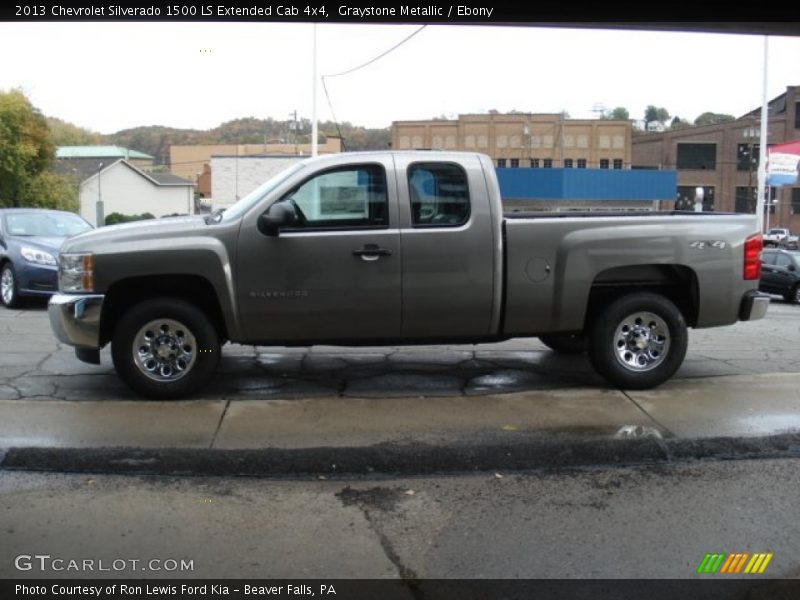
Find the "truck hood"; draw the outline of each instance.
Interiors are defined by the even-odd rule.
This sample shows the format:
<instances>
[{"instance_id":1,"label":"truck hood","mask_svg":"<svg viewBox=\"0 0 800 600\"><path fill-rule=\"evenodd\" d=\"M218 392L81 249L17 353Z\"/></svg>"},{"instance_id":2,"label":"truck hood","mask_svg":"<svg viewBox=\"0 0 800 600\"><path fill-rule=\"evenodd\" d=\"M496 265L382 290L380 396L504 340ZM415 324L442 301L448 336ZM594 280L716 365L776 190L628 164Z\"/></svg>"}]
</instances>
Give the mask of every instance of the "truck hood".
<instances>
[{"instance_id":1,"label":"truck hood","mask_svg":"<svg viewBox=\"0 0 800 600\"><path fill-rule=\"evenodd\" d=\"M117 244L189 236L203 234L209 227L202 216L190 216L188 217L173 217L154 219L101 227L67 239L61 247L61 253L88 252L101 253L105 251L113 251L113 246Z\"/></svg>"}]
</instances>

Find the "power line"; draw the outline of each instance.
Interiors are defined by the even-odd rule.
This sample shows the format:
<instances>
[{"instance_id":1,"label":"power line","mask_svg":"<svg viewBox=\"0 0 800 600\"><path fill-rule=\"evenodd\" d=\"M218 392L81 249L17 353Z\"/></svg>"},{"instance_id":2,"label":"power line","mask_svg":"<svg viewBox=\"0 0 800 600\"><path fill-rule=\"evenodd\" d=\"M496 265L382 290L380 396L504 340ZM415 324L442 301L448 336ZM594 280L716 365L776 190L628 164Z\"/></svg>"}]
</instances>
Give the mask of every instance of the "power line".
<instances>
[{"instance_id":1,"label":"power line","mask_svg":"<svg viewBox=\"0 0 800 600\"><path fill-rule=\"evenodd\" d=\"M323 75L321 77L321 81L325 95L333 120L342 143L343 150L346 151L345 142L341 132L338 120L335 115L335 113L326 83L326 78L332 78L347 75L359 70L370 65L384 57L395 50L415 36L428 26L423 25L409 35L379 55L362 64L347 70L338 73Z\"/></svg>"}]
</instances>

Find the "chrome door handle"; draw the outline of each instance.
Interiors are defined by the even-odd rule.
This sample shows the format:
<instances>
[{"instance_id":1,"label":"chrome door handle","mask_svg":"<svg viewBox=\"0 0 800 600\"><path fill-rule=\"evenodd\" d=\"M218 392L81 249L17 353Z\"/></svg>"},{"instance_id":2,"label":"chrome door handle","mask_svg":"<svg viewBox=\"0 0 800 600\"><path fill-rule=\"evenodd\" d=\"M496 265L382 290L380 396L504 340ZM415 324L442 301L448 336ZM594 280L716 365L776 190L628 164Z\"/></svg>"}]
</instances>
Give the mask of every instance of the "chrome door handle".
<instances>
[{"instance_id":1,"label":"chrome door handle","mask_svg":"<svg viewBox=\"0 0 800 600\"><path fill-rule=\"evenodd\" d=\"M365 244L363 247L352 252L354 256L359 256L366 261L375 261L381 256L388 256L392 255L392 251L388 249L382 248L374 244Z\"/></svg>"}]
</instances>

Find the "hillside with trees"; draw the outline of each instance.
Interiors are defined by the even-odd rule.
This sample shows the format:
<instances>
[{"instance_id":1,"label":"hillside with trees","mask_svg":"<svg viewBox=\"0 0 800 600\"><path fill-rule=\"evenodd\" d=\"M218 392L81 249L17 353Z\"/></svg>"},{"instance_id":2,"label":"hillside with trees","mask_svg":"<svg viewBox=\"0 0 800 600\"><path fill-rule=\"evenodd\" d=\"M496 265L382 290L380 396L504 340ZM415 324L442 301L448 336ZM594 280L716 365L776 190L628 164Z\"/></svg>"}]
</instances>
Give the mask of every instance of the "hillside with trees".
<instances>
[{"instance_id":1,"label":"hillside with trees","mask_svg":"<svg viewBox=\"0 0 800 600\"><path fill-rule=\"evenodd\" d=\"M144 152L155 157L157 165L168 163L169 147L174 144L185 145L214 144L254 144L280 140L289 143L311 143L311 121L307 119L299 119L296 123L292 120L278 121L271 118L261 119L250 117L229 121L209 130L178 129L159 126L147 126L124 130L103 137L103 143L122 146ZM388 148L390 139L389 128L371 129L353 125L349 122L341 123L338 128L334 122L326 121L318 124L320 142L328 136L342 136L344 148L349 151L383 149Z\"/></svg>"}]
</instances>

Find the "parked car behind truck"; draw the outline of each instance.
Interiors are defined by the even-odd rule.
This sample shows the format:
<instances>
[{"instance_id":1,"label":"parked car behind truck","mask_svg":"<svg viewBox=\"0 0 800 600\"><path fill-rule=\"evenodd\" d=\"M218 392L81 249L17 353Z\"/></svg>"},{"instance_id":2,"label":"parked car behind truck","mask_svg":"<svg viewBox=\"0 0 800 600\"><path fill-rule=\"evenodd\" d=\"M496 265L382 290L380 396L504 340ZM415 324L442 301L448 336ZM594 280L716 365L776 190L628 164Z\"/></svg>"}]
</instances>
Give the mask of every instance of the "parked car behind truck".
<instances>
[{"instance_id":1,"label":"parked car behind truck","mask_svg":"<svg viewBox=\"0 0 800 600\"><path fill-rule=\"evenodd\" d=\"M63 211L29 208L0 209L0 303L9 308L16 307L22 298L28 296L48 297L58 291L57 265L59 247L65 238L92 229L91 225L74 213Z\"/></svg>"},{"instance_id":2,"label":"parked car behind truck","mask_svg":"<svg viewBox=\"0 0 800 600\"><path fill-rule=\"evenodd\" d=\"M765 292L782 295L787 302L794 303L800 303L800 252L777 249L767 249L762 254L762 272L759 289Z\"/></svg>"},{"instance_id":3,"label":"parked car behind truck","mask_svg":"<svg viewBox=\"0 0 800 600\"><path fill-rule=\"evenodd\" d=\"M714 327L763 317L770 300L757 292L762 242L753 216L710 214L504 214L492 159L475 153L413 152L370 152L333 155L300 161L261 186L222 214L107 227L69 240L62 246L61 293L50 300L51 325L59 339L74 346L80 359L99 363L99 349L110 342L114 367L129 386L146 397L180 398L202 387L215 372L224 341L258 345L474 343L538 335L555 348L570 351L585 348L594 367L612 384L633 389L654 387L672 376L685 358L688 327Z\"/></svg>"}]
</instances>

